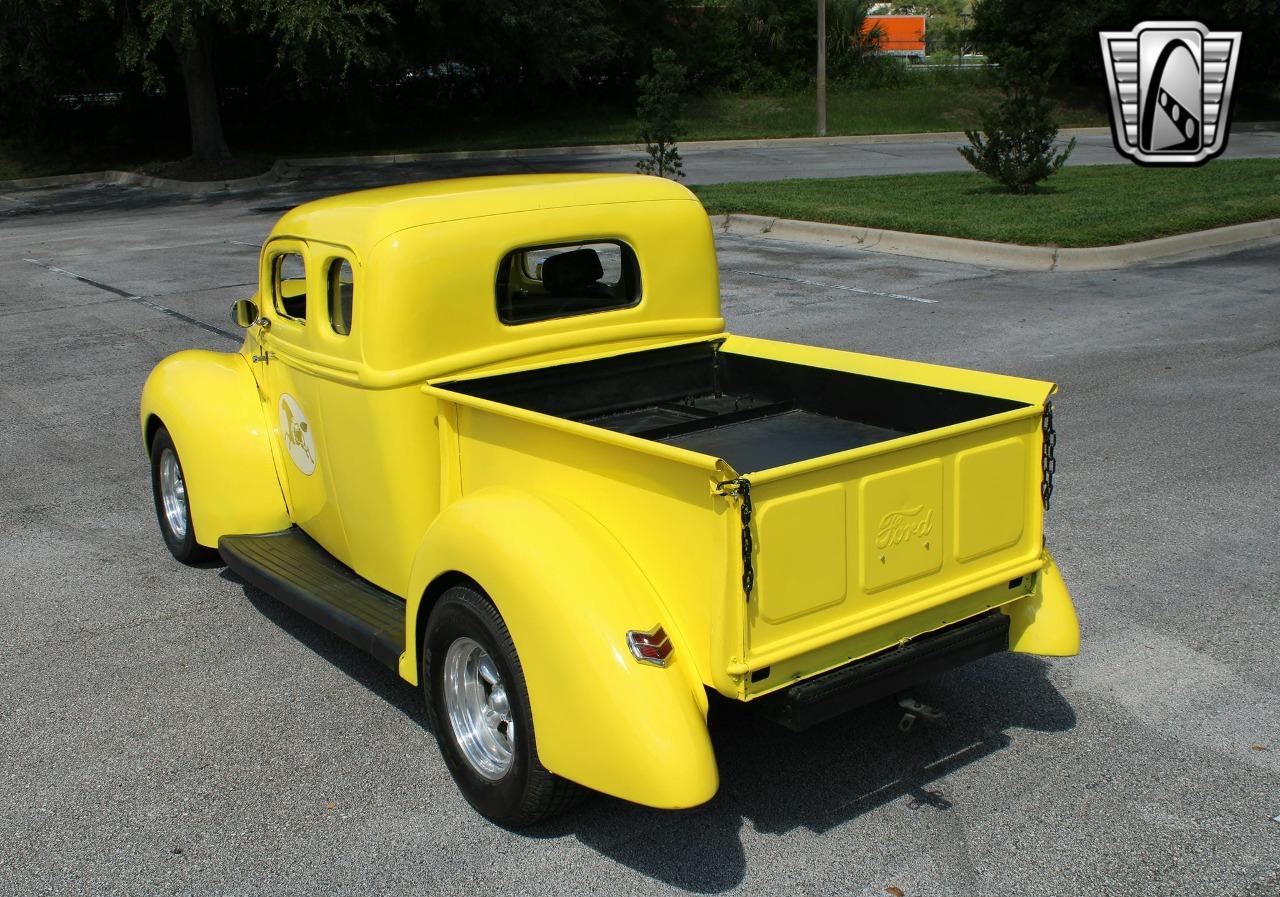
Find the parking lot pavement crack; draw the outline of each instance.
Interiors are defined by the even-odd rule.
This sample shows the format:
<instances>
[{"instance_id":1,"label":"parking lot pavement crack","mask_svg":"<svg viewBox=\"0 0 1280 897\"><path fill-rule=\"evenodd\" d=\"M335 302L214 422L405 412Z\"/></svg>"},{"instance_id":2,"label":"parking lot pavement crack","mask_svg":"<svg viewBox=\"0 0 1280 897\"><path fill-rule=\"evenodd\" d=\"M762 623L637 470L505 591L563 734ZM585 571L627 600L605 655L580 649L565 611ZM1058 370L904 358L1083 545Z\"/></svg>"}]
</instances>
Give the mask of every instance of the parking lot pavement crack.
<instances>
[{"instance_id":1,"label":"parking lot pavement crack","mask_svg":"<svg viewBox=\"0 0 1280 897\"><path fill-rule=\"evenodd\" d=\"M57 274L69 277L171 317L200 328L208 332L239 342L241 337L231 332L215 326L153 301L146 297L134 294L116 287L97 281L63 268L33 258L27 258L23 260Z\"/></svg>"}]
</instances>

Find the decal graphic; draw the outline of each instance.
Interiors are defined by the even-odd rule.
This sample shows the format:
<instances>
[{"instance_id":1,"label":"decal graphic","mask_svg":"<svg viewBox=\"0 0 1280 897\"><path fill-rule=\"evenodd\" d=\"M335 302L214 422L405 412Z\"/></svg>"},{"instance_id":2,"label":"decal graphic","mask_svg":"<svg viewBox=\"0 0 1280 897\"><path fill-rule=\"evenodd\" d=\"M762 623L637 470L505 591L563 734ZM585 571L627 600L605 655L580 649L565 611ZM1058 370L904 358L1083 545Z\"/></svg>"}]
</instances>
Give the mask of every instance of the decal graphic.
<instances>
[{"instance_id":1,"label":"decal graphic","mask_svg":"<svg viewBox=\"0 0 1280 897\"><path fill-rule=\"evenodd\" d=\"M1232 88L1241 42L1241 32L1212 32L1199 22L1144 22L1130 32L1099 32L1111 101L1111 122L1116 149L1123 155L1143 165L1199 165L1219 155L1227 146Z\"/></svg>"},{"instance_id":2,"label":"decal graphic","mask_svg":"<svg viewBox=\"0 0 1280 897\"><path fill-rule=\"evenodd\" d=\"M281 395L279 403L280 430L282 439L295 466L305 475L313 474L316 466L316 448L308 422L300 406L292 396L286 393Z\"/></svg>"}]
</instances>

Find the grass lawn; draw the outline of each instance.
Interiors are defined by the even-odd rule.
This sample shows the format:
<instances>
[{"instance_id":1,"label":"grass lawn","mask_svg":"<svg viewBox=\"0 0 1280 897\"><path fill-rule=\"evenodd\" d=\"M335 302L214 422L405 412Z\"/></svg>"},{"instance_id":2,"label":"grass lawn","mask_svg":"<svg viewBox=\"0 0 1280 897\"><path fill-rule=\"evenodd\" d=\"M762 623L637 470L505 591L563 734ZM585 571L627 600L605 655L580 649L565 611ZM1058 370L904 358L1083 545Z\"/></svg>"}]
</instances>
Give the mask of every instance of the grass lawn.
<instances>
[{"instance_id":1,"label":"grass lawn","mask_svg":"<svg viewBox=\"0 0 1280 897\"><path fill-rule=\"evenodd\" d=\"M1144 168L1129 164L1066 168L1043 184L1039 193L1023 196L1004 193L978 173L944 173L708 185L694 188L710 214L744 213L1021 244L1078 247L1116 244L1280 216L1280 159L1216 160L1199 168Z\"/></svg>"},{"instance_id":2,"label":"grass lawn","mask_svg":"<svg viewBox=\"0 0 1280 897\"><path fill-rule=\"evenodd\" d=\"M834 86L828 91L828 132L829 136L962 130L979 125L981 107L996 101L999 92L983 83L981 76L956 74L945 77L916 75L920 82L892 89L859 88ZM392 148L399 151L419 151L623 143L635 143L637 126L631 109L605 107L581 111L572 116L537 116L526 120L507 118L495 122L481 119L445 127L430 140ZM684 115L685 141L722 139L814 136L815 98L812 90L781 94L711 94L690 98ZM1104 107L1060 100L1057 116L1061 127L1106 126L1108 117ZM297 147L289 154L302 155L306 150Z\"/></svg>"},{"instance_id":3,"label":"grass lawn","mask_svg":"<svg viewBox=\"0 0 1280 897\"><path fill-rule=\"evenodd\" d=\"M424 139L378 140L357 132L342 134L332 129L318 129L312 135L283 130L290 142L261 142L261 135L228 135L234 153L265 160L263 168L274 158L337 154L489 149L635 142L637 126L629 106L578 106L561 114L538 113L527 116L476 117L455 120L432 118L432 136ZM951 131L977 126L980 107L994 100L997 95L978 73L916 74L907 86L889 89L857 88L832 85L828 93L828 134L833 135ZM812 136L816 114L812 90L779 94L711 94L689 98L685 116L686 140ZM112 168L157 169L168 160L84 147L73 148L62 154L23 152L22 147L0 141L0 180ZM1104 106L1064 101L1059 104L1059 124L1064 127L1107 124Z\"/></svg>"}]
</instances>

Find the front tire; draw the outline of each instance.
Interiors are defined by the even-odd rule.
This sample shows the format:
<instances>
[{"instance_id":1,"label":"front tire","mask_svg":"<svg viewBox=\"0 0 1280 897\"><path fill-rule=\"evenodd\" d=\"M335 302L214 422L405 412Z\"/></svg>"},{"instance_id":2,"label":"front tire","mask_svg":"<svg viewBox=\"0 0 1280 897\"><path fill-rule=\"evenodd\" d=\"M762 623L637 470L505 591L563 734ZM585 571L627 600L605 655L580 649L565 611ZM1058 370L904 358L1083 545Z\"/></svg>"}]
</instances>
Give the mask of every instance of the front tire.
<instances>
[{"instance_id":1,"label":"front tire","mask_svg":"<svg viewBox=\"0 0 1280 897\"><path fill-rule=\"evenodd\" d=\"M216 553L197 542L192 521L184 473L176 448L166 428L160 427L154 435L151 448L151 461L153 494L158 521L167 548L179 562L192 565L211 559Z\"/></svg>"},{"instance_id":2,"label":"front tire","mask_svg":"<svg viewBox=\"0 0 1280 897\"><path fill-rule=\"evenodd\" d=\"M447 590L432 610L424 635L421 678L430 722L447 766L464 797L478 812L500 825L518 829L539 822L570 808L584 793L580 787L547 771L538 758L527 690L520 662L505 623L489 599L471 587L459 586Z\"/></svg>"}]
</instances>

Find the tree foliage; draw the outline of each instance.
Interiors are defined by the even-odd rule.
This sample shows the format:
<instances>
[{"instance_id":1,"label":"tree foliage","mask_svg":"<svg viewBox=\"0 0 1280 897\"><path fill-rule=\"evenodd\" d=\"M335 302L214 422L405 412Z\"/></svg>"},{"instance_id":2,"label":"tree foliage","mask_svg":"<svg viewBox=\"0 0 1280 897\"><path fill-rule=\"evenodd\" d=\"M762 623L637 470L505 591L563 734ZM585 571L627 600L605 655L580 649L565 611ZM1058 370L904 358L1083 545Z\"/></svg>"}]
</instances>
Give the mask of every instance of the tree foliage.
<instances>
[{"instance_id":1,"label":"tree foliage","mask_svg":"<svg viewBox=\"0 0 1280 897\"><path fill-rule=\"evenodd\" d=\"M792 0L711 0L700 7L682 10L693 26L686 30L692 40L681 55L690 65L694 83L732 89L764 90L792 88L809 83L813 77L816 54L815 3ZM862 38L862 23L871 4L870 0L827 0L827 55L829 72L834 79L849 76L872 47Z\"/></svg>"},{"instance_id":2,"label":"tree foliage","mask_svg":"<svg viewBox=\"0 0 1280 897\"><path fill-rule=\"evenodd\" d=\"M175 154L184 147L219 156L229 144L265 152L296 151L300 122L314 122L304 139L309 148L393 145L471 133L486 123L558 115L565 106L628 108L636 101L638 80L652 71L651 47L668 47L686 70L687 91L797 91L813 84L815 50L814 3L795 0L371 0L0 0L0 139L33 155L90 146L121 160ZM1023 69L1051 82L1053 92L1097 97L1100 110L1106 95L1096 29L1126 29L1145 19L1199 19L1214 30L1239 29L1245 34L1236 86L1237 106L1251 94L1272 97L1280 75L1280 0L1087 0L1066 4L1037 0L975 0L971 38L1005 70ZM829 79L878 88L896 87L908 77L898 61L878 56L861 32L869 0L828 0L827 54ZM953 49L964 32L964 0L925 0L896 6L929 15L927 38L934 49Z\"/></svg>"},{"instance_id":3,"label":"tree foliage","mask_svg":"<svg viewBox=\"0 0 1280 897\"><path fill-rule=\"evenodd\" d=\"M163 80L155 59L163 44L175 49L201 41L201 28L215 28L224 32L268 35L275 47L277 64L290 66L301 80L308 78L307 53L319 50L344 73L354 65L373 65L380 54L372 41L378 31L392 23L387 7L379 1L349 3L344 0L257 0L253 3L241 3L234 0L87 0L88 4L99 3L120 28L120 57L126 66L143 71L151 86L160 86Z\"/></svg>"},{"instance_id":4,"label":"tree foliage","mask_svg":"<svg viewBox=\"0 0 1280 897\"><path fill-rule=\"evenodd\" d=\"M1043 0L977 0L973 10L972 41L994 61L1004 65L1006 57L1015 56L1015 64L1030 62L1042 72L1048 71L1058 87L1085 87L1092 91L1106 91L1097 30L1129 30L1141 22L1151 20L1197 20L1214 30L1241 30L1244 35L1237 85L1248 91L1274 92L1280 79L1280 55L1274 49L1280 41L1280 0L1078 0L1069 4Z\"/></svg>"}]
</instances>

